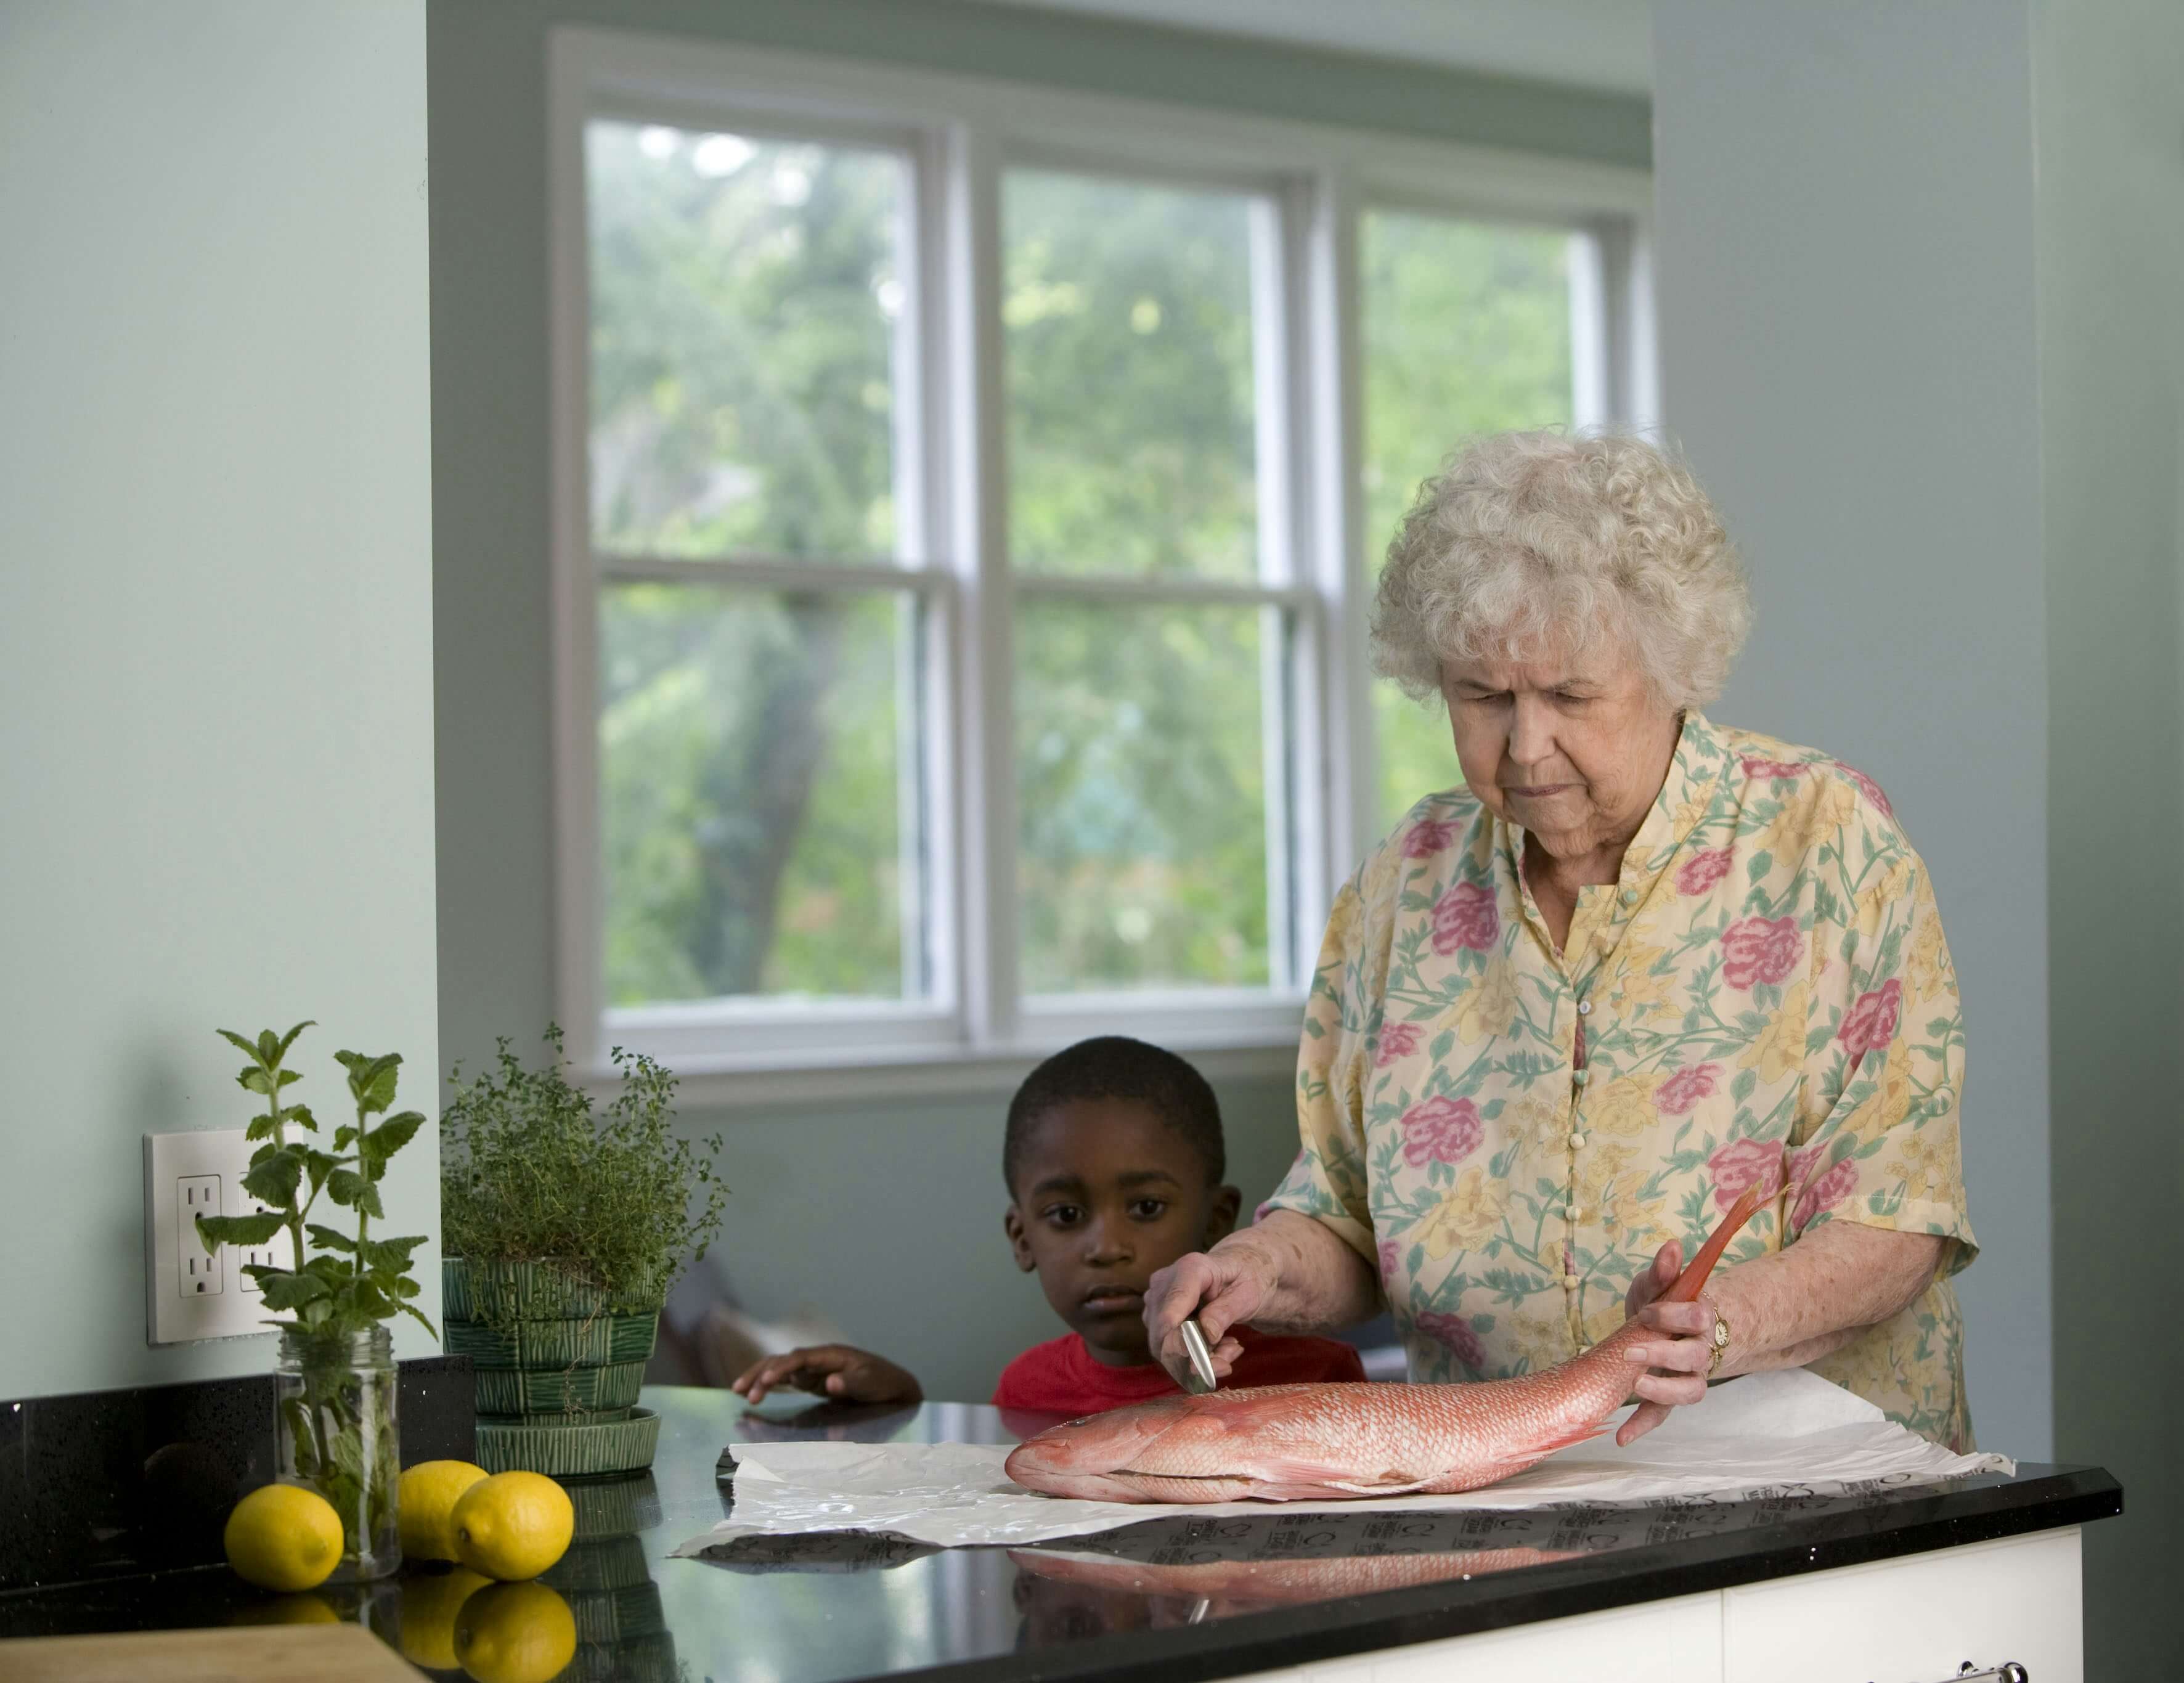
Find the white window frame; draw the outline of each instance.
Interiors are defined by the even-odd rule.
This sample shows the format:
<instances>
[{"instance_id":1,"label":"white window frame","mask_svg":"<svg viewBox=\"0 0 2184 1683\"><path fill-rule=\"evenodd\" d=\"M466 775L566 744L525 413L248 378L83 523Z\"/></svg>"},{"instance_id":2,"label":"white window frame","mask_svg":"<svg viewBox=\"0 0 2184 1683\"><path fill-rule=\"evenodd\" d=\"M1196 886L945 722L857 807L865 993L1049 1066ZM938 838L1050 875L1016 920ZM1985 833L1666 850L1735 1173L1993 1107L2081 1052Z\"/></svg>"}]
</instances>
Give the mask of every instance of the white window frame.
<instances>
[{"instance_id":1,"label":"white window frame","mask_svg":"<svg viewBox=\"0 0 2184 1683\"><path fill-rule=\"evenodd\" d=\"M1189 1054L1212 1075L1281 1074L1292 1065L1306 984L1334 887L1378 835L1359 484L1361 410L1357 304L1359 218L1367 207L1565 226L1584 237L1572 282L1575 418L1651 426L1658 413L1646 171L787 52L564 26L551 32L549 57L556 1011L577 1069L599 1077L612 1043L655 1052L677 1071L693 1102L745 1106L985 1091L1012 1084L1037 1057L1086 1033L1137 1031ZM805 134L901 152L913 181L901 342L911 359L930 350L900 480L907 493L900 566L596 559L588 512L588 310L583 143L586 121L609 114L688 128ZM605 1010L596 710L599 591L608 577L916 592L924 605L924 801L935 1000L906 1004L747 1002ZM1268 920L1273 987L1018 997L1011 626L1017 596L1255 603L1293 616L1292 740L1268 745L1269 824L1294 810L1285 844L1294 894ZM1003 168L1017 164L1250 188L1276 206L1254 307L1277 301L1256 333L1262 578L1256 583L1076 577L1012 571L1006 542L1000 205Z\"/></svg>"}]
</instances>

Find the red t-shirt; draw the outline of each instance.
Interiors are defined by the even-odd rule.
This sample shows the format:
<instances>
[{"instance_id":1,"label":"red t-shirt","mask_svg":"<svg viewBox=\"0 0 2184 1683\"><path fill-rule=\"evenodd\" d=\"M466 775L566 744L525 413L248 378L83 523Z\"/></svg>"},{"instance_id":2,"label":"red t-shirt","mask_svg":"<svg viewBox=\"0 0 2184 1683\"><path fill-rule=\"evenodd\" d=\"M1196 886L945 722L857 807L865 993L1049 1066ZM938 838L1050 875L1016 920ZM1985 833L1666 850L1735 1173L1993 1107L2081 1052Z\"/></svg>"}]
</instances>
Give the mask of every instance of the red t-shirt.
<instances>
[{"instance_id":1,"label":"red t-shirt","mask_svg":"<svg viewBox=\"0 0 2184 1683\"><path fill-rule=\"evenodd\" d=\"M1078 1335L1068 1334L1022 1352L1004 1369L992 1401L999 1407L1084 1416L1179 1392L1182 1389L1158 1363L1123 1367L1105 1365L1094 1358ZM1266 1335L1245 1326L1231 1329L1244 1347L1233 1371L1222 1380L1224 1389L1319 1381L1364 1382L1367 1377L1359 1355L1352 1346L1328 1339Z\"/></svg>"}]
</instances>

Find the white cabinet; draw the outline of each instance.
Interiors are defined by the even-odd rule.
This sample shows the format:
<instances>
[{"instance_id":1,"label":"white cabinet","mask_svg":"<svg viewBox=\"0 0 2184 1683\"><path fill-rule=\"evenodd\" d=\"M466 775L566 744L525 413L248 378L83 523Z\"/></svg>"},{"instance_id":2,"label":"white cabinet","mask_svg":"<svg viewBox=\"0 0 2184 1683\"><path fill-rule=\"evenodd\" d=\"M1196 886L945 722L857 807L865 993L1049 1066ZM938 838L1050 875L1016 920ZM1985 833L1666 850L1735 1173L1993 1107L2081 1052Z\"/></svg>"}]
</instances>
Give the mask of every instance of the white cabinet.
<instances>
[{"instance_id":1,"label":"white cabinet","mask_svg":"<svg viewBox=\"0 0 2184 1683\"><path fill-rule=\"evenodd\" d=\"M2032 1683L2083 1683L2080 1531L2074 1527L1744 1586L1723 1592L1724 1683L1933 1683L1953 1676L1966 1659L1984 1669L2013 1660L2025 1667Z\"/></svg>"},{"instance_id":2,"label":"white cabinet","mask_svg":"<svg viewBox=\"0 0 2184 1683\"><path fill-rule=\"evenodd\" d=\"M1455 1683L1476 1678L1524 1676L1537 1683L1613 1677L1617 1683L1946 1683L1966 1659L1987 1668L2014 1661L2026 1667L2031 1683L2083 1683L2080 1531L2073 1527L1383 1651L1260 1675L1287 1683Z\"/></svg>"}]
</instances>

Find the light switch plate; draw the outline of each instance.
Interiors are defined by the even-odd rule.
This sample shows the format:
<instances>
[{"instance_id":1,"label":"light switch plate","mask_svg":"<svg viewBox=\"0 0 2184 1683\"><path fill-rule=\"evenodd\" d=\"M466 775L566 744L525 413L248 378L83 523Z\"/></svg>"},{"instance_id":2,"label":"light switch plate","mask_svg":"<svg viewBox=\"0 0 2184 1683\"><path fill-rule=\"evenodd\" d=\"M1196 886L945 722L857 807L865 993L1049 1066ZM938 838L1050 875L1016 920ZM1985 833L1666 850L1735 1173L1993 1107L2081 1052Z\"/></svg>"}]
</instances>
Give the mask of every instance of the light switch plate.
<instances>
[{"instance_id":1,"label":"light switch plate","mask_svg":"<svg viewBox=\"0 0 2184 1683\"><path fill-rule=\"evenodd\" d=\"M143 1135L148 1343L157 1346L212 1338L267 1335L263 1296L241 1270L245 1262L272 1260L271 1246L245 1251L228 1246L209 1257L196 1238L194 1214L247 1215L265 1207L243 1190L242 1181L256 1145L238 1129Z\"/></svg>"}]
</instances>

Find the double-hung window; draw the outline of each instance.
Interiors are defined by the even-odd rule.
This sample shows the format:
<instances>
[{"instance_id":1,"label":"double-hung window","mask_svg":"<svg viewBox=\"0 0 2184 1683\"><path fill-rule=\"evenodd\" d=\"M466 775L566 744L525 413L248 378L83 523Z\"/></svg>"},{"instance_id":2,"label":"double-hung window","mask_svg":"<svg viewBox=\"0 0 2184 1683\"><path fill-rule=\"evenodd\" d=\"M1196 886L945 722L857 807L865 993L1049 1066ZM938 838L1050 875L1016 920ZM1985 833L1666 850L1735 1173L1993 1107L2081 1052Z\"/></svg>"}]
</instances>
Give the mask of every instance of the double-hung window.
<instances>
[{"instance_id":1,"label":"double-hung window","mask_svg":"<svg viewBox=\"0 0 2184 1683\"><path fill-rule=\"evenodd\" d=\"M1463 437L1503 427L1646 419L1641 175L792 56L567 31L552 52L559 1009L585 1062L614 1044L650 1050L732 1095L849 1078L878 1092L999 1075L1081 1034L1121 1031L1278 1068L1295 1031L1333 883L1417 796L1459 778L1443 722L1368 677L1365 631L1379 552L1418 482Z\"/></svg>"}]
</instances>

